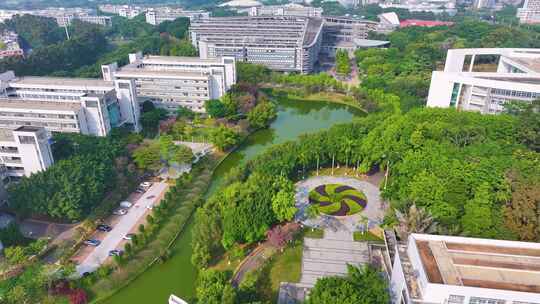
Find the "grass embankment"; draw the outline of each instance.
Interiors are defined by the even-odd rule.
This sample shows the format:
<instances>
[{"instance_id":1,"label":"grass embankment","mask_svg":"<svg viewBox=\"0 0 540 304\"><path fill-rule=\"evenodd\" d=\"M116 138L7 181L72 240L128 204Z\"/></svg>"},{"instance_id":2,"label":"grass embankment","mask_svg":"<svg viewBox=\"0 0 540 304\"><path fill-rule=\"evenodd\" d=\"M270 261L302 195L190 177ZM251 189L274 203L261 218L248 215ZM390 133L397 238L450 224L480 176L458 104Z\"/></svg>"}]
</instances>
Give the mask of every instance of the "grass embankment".
<instances>
[{"instance_id":1,"label":"grass embankment","mask_svg":"<svg viewBox=\"0 0 540 304\"><path fill-rule=\"evenodd\" d=\"M294 101L305 102L315 101L320 102L327 102L341 104L349 106L364 112L366 112L357 101L355 101L353 97L343 93L335 92L322 92L314 93L310 94L296 88L278 87L279 88L271 87L266 87L262 90L270 96L276 98L280 98L280 94L284 98Z\"/></svg>"},{"instance_id":2,"label":"grass embankment","mask_svg":"<svg viewBox=\"0 0 540 304\"><path fill-rule=\"evenodd\" d=\"M353 234L353 237L354 241L363 242L363 241L374 242L383 242L384 244L384 240L376 235L368 231L368 232L363 233L359 231L355 231Z\"/></svg>"},{"instance_id":3,"label":"grass embankment","mask_svg":"<svg viewBox=\"0 0 540 304\"><path fill-rule=\"evenodd\" d=\"M90 286L89 290L94 296L92 303L97 303L106 299L134 280L160 259L164 252L168 250L178 236L184 229L193 213L198 206L211 181L213 170L217 162L214 158L210 158L206 161L199 162L200 167L194 167L192 181L190 185L178 190L178 202L182 202L176 208L173 214L169 217L150 242L146 244L145 248L140 251L131 258L126 264L119 268L109 275L101 278L96 282Z\"/></svg>"},{"instance_id":4,"label":"grass embankment","mask_svg":"<svg viewBox=\"0 0 540 304\"><path fill-rule=\"evenodd\" d=\"M280 283L283 282L288 282L295 283L300 281L301 273L301 266L303 247L302 242L298 240L291 245L286 247L282 252L278 250L273 250L273 254L263 266L263 267L248 274L244 278L244 282L240 283L240 292L242 292L242 284L251 280L250 276L258 277L254 286L256 290L257 298L263 303L276 303L278 298Z\"/></svg>"}]
</instances>

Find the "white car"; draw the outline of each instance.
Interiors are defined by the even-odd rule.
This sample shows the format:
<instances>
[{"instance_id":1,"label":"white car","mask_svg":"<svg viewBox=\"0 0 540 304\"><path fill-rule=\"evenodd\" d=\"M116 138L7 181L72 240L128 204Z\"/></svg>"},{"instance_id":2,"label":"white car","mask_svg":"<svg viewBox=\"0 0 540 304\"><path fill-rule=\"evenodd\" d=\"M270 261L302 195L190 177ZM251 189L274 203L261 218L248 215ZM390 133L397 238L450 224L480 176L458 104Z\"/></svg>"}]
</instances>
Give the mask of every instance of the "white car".
<instances>
[{"instance_id":1,"label":"white car","mask_svg":"<svg viewBox=\"0 0 540 304\"><path fill-rule=\"evenodd\" d=\"M118 209L112 212L114 213L112 214L117 215L123 215L127 214L128 211L125 209Z\"/></svg>"},{"instance_id":2,"label":"white car","mask_svg":"<svg viewBox=\"0 0 540 304\"><path fill-rule=\"evenodd\" d=\"M131 202L127 201L123 201L120 203L120 207L123 208L127 209L132 207L134 205Z\"/></svg>"},{"instance_id":3,"label":"white car","mask_svg":"<svg viewBox=\"0 0 540 304\"><path fill-rule=\"evenodd\" d=\"M150 182L142 182L140 185L140 187L147 188L151 186L153 184Z\"/></svg>"}]
</instances>

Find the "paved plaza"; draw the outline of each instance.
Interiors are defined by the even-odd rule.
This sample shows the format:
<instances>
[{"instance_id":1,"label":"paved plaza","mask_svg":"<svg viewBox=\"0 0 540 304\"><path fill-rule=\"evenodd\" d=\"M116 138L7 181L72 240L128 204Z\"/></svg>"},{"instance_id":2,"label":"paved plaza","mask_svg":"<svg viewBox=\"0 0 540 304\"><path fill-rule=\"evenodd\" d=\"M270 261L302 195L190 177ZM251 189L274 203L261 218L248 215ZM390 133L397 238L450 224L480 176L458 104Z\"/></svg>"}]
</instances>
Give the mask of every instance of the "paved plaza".
<instances>
[{"instance_id":1,"label":"paved plaza","mask_svg":"<svg viewBox=\"0 0 540 304\"><path fill-rule=\"evenodd\" d=\"M317 279L330 276L345 276L347 272L347 264L359 266L370 262L370 255L367 242L354 242L353 233L361 229L360 218L366 217L370 228L380 224L383 218L385 205L381 199L378 187L368 182L354 178L341 176L316 176L297 183L296 206L299 210L296 220L309 227L324 229L324 235L322 239L304 238L304 244L302 260L302 271L300 283L281 283L278 303L283 304L295 303L304 300L310 289L316 283ZM342 184L350 186L363 192L367 199L367 205L365 209L354 215L338 217L334 216L322 215L314 219L308 219L305 213L309 204L309 192L316 187L325 184Z\"/></svg>"}]
</instances>

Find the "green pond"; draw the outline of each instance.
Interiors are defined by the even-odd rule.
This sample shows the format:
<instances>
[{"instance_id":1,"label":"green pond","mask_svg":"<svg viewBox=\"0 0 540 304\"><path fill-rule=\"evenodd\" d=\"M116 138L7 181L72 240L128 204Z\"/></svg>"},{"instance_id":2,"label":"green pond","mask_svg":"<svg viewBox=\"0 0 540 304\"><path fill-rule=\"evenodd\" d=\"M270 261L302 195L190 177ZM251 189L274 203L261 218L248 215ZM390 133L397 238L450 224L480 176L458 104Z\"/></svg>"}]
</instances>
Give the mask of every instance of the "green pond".
<instances>
[{"instance_id":1,"label":"green pond","mask_svg":"<svg viewBox=\"0 0 540 304\"><path fill-rule=\"evenodd\" d=\"M270 146L292 140L305 133L315 132L319 130L326 129L335 124L351 121L355 116L362 115L360 111L344 105L315 101L280 100L278 104L278 115L275 121L271 124L270 128L256 132L249 136L243 144L226 158L215 171L211 186L207 195L211 195L219 186L224 176L230 169L251 159L262 153ZM109 304L166 304L170 294L174 294L190 302L195 293L196 270L190 263L191 251L191 230L194 222L191 222L177 240L173 249L173 256L165 263L155 265L129 285L102 303Z\"/></svg>"}]
</instances>

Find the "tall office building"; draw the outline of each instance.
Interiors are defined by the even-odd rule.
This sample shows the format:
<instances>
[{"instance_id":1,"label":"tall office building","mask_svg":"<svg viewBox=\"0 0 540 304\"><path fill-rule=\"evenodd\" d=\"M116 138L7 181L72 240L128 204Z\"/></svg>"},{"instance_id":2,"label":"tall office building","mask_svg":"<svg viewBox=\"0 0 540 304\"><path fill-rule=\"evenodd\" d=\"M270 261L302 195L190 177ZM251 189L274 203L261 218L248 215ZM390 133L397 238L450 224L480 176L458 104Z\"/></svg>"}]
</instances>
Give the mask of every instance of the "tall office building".
<instances>
[{"instance_id":1,"label":"tall office building","mask_svg":"<svg viewBox=\"0 0 540 304\"><path fill-rule=\"evenodd\" d=\"M525 0L523 8L519 8L517 13L517 17L520 19L520 23L529 24L533 24L540 23L540 0Z\"/></svg>"},{"instance_id":2,"label":"tall office building","mask_svg":"<svg viewBox=\"0 0 540 304\"><path fill-rule=\"evenodd\" d=\"M261 16L257 17L235 17L213 18L202 20L197 20L191 23L190 30L190 35L194 46L198 47L201 58L214 58L224 56L233 56L239 61L265 65L273 70L306 73L312 72L317 61L321 45L323 21L318 18L295 16Z\"/></svg>"},{"instance_id":3,"label":"tall office building","mask_svg":"<svg viewBox=\"0 0 540 304\"><path fill-rule=\"evenodd\" d=\"M393 304L412 303L449 304L540 304L540 244L536 243L447 236L441 235L411 234L405 242L395 244L394 248L389 248L393 261L390 287Z\"/></svg>"},{"instance_id":4,"label":"tall office building","mask_svg":"<svg viewBox=\"0 0 540 304\"><path fill-rule=\"evenodd\" d=\"M474 111L489 114L501 113L504 109L504 104L510 101L527 102L540 98L540 49L453 49L448 51L444 71L433 71L427 103L427 107L453 107L461 110ZM499 57L497 70L493 72L474 72L476 57L487 55Z\"/></svg>"},{"instance_id":5,"label":"tall office building","mask_svg":"<svg viewBox=\"0 0 540 304\"><path fill-rule=\"evenodd\" d=\"M154 56L143 56L139 53L129 55L129 64L119 68L117 64L103 65L102 70L104 79L111 81L135 81L139 103L150 100L157 106L173 112L180 106L186 107L196 112L204 112L204 102L211 99L217 99L223 96L236 82L236 69L234 57L223 57L202 59L194 57Z\"/></svg>"},{"instance_id":6,"label":"tall office building","mask_svg":"<svg viewBox=\"0 0 540 304\"><path fill-rule=\"evenodd\" d=\"M127 80L114 82L92 79L63 78L47 77L16 77L13 72L9 71L0 75L0 128L6 128L15 129L21 126L43 127L50 132L68 132L99 136L106 136L113 127L129 124L138 132L139 128L139 107L137 103L134 82Z\"/></svg>"}]
</instances>

